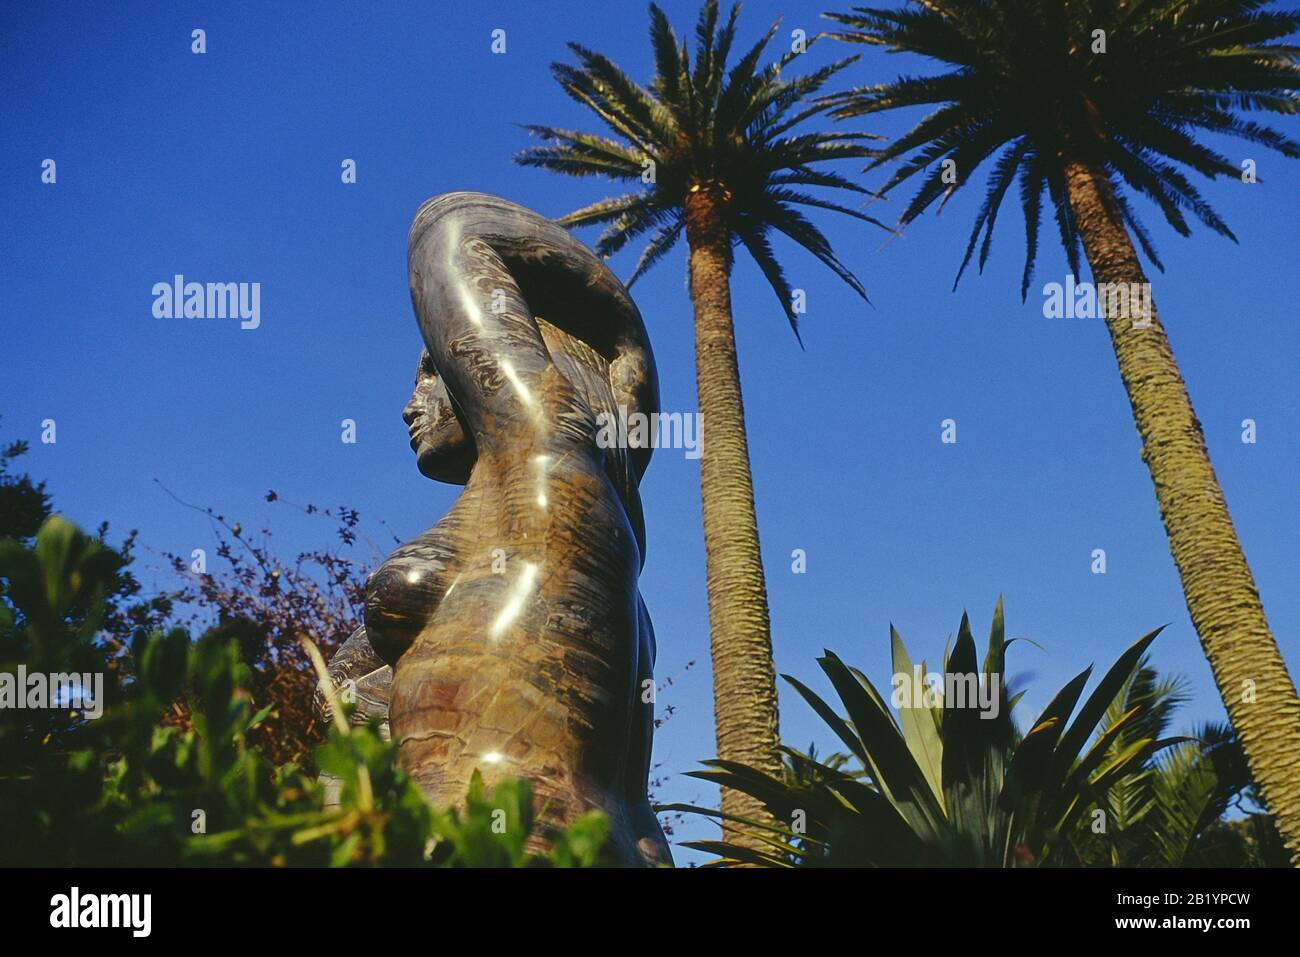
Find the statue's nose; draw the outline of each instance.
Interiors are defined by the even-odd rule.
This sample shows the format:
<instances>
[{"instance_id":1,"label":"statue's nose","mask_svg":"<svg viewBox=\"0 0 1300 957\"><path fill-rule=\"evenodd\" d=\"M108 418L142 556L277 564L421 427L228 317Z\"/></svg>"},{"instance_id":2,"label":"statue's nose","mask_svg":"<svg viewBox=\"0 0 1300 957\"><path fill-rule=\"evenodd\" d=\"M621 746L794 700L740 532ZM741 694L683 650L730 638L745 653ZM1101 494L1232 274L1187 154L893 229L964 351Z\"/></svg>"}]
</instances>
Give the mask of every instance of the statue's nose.
<instances>
[{"instance_id":1,"label":"statue's nose","mask_svg":"<svg viewBox=\"0 0 1300 957\"><path fill-rule=\"evenodd\" d=\"M413 424L419 413L418 408L413 397L406 405L402 412L402 418L405 424L409 426Z\"/></svg>"}]
</instances>

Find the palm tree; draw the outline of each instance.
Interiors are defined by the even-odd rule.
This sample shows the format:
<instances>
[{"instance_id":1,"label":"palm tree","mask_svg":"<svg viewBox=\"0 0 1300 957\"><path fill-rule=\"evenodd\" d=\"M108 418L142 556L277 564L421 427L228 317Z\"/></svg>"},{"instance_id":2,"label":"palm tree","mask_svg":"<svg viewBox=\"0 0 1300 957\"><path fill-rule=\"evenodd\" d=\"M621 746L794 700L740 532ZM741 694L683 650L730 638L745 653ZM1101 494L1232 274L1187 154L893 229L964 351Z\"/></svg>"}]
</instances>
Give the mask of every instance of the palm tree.
<instances>
[{"instance_id":1,"label":"palm tree","mask_svg":"<svg viewBox=\"0 0 1300 957\"><path fill-rule=\"evenodd\" d=\"M1246 178L1243 169L1196 138L1201 133L1226 135L1297 158L1300 145L1273 129L1240 117L1251 109L1291 115L1300 110L1298 48L1270 43L1297 31L1300 13L1267 11L1267 0L925 0L896 9L862 9L826 16L850 28L836 37L939 60L948 71L853 89L830 99L839 119L924 104L935 110L878 154L871 166L901 160L882 193L922 172L921 185L899 219L904 225L967 182L981 162L998 152L962 263L963 271L979 241L983 268L1000 204L1016 180L1026 221L1027 254L1021 292L1027 294L1038 241L1042 194L1047 191L1071 267L1077 276L1081 244L1097 288L1150 289L1133 241L1159 270L1163 266L1128 196L1148 198L1180 234L1188 234L1191 217L1233 239L1228 227L1185 176L1182 166L1211 178L1221 175ZM1249 766L1296 862L1300 861L1300 701L1273 638L1207 453L1203 436L1160 319L1149 305L1136 320L1123 309L1107 309L1106 321L1189 610Z\"/></svg>"},{"instance_id":2,"label":"palm tree","mask_svg":"<svg viewBox=\"0 0 1300 957\"><path fill-rule=\"evenodd\" d=\"M557 220L568 227L607 224L594 248L607 257L638 237L650 234L629 286L686 235L693 306L698 400L707 435L700 461L718 755L780 773L777 700L764 576L759 547L730 296L733 245L744 245L776 293L797 338L798 332L790 287L768 239L775 230L806 249L866 299L861 282L839 261L826 237L797 207L816 207L875 222L868 216L806 191L807 186L864 193L864 189L822 165L828 160L868 157L862 134L847 132L795 132L796 127L825 110L810 98L853 57L791 79L782 72L797 54L789 52L767 67L760 64L777 23L727 71L739 6L720 27L716 0L707 0L698 19L694 60L657 5L650 6L650 33L656 71L648 87L637 84L606 56L569 43L578 65L553 64L553 74L567 94L601 118L613 137L536 125L527 129L549 143L522 151L518 162L576 176L600 176L635 184L636 191L587 206ZM733 815L761 815L760 805L738 792L723 791L723 810Z\"/></svg>"}]
</instances>

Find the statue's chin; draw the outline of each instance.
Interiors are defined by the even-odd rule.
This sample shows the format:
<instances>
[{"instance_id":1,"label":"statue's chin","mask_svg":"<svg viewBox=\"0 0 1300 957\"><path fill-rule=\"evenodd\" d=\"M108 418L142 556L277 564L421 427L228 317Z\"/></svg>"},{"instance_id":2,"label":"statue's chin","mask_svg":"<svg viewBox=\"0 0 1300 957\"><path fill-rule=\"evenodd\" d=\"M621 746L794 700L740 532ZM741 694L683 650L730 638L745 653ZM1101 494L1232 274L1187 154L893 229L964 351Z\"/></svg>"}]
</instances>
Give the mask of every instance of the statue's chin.
<instances>
[{"instance_id":1,"label":"statue's chin","mask_svg":"<svg viewBox=\"0 0 1300 957\"><path fill-rule=\"evenodd\" d=\"M420 473L431 480L454 485L464 485L468 480L470 466L472 465L472 456L461 449L448 450L440 448L421 447L417 453L417 467Z\"/></svg>"}]
</instances>

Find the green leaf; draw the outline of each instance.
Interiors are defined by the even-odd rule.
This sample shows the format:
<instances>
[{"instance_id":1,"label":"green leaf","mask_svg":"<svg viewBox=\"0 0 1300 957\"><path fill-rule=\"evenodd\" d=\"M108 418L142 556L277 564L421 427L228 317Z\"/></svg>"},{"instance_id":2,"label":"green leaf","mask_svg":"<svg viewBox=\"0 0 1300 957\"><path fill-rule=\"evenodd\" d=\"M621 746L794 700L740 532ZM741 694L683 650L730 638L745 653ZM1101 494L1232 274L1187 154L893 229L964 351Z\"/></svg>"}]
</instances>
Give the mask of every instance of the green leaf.
<instances>
[{"instance_id":1,"label":"green leaf","mask_svg":"<svg viewBox=\"0 0 1300 957\"><path fill-rule=\"evenodd\" d=\"M1050 775L1054 779L1060 779L1093 733L1098 723L1151 644L1165 627L1161 626L1145 635L1129 647L1110 668L1084 704L1070 727L1062 736Z\"/></svg>"},{"instance_id":2,"label":"green leaf","mask_svg":"<svg viewBox=\"0 0 1300 957\"><path fill-rule=\"evenodd\" d=\"M903 736L908 748L929 785L936 799L942 806L943 798L943 781L942 774L944 745L929 709L921 702L912 702L911 706L898 709ZM891 624L890 629L893 668L895 676L902 675L910 681L915 671L901 637ZM920 676L923 689L926 677L923 667Z\"/></svg>"}]
</instances>

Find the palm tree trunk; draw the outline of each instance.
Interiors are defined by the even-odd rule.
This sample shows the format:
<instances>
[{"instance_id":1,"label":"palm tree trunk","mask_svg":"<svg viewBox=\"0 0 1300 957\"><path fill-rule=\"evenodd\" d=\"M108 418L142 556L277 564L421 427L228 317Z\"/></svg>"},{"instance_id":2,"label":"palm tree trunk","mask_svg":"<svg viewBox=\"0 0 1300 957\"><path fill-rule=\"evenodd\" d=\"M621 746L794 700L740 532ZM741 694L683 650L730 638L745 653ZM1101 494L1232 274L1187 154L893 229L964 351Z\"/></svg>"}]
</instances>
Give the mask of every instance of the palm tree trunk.
<instances>
[{"instance_id":1,"label":"palm tree trunk","mask_svg":"<svg viewBox=\"0 0 1300 957\"><path fill-rule=\"evenodd\" d=\"M726 195L718 186L706 186L690 193L685 205L691 292L694 310L697 389L702 422L701 487L706 558L717 753L720 759L738 762L780 777L777 697L765 583L758 536L730 296L731 238L721 212ZM728 814L761 819L768 817L757 799L730 789L722 789L722 810ZM740 833L724 825L725 839L748 844Z\"/></svg>"},{"instance_id":2,"label":"palm tree trunk","mask_svg":"<svg viewBox=\"0 0 1300 957\"><path fill-rule=\"evenodd\" d=\"M1151 304L1147 318L1108 314L1106 320L1122 380L1127 391L1188 608L1253 778L1295 863L1300 866L1300 699L1269 629L1258 594L1209 459L1201 429L1159 318ZM1147 283L1117 206L1110 182L1102 167L1083 154L1064 157L1069 200L1097 288L1104 283Z\"/></svg>"}]
</instances>

